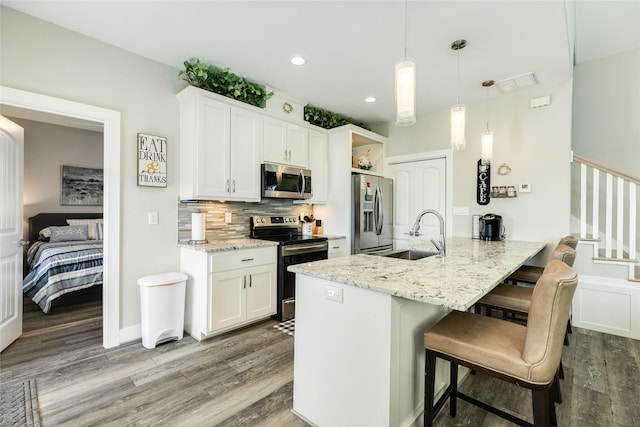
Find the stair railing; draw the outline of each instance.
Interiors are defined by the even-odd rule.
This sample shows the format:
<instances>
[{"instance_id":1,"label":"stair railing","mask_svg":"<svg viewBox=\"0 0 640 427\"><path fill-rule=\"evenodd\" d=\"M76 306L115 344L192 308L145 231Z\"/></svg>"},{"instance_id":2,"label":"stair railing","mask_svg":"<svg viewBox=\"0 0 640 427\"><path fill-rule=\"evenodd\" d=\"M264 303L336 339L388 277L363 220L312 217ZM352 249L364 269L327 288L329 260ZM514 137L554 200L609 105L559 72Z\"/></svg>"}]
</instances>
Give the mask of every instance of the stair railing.
<instances>
[{"instance_id":1,"label":"stair railing","mask_svg":"<svg viewBox=\"0 0 640 427\"><path fill-rule=\"evenodd\" d=\"M604 174L605 184L605 219L604 242L605 258L612 258L614 233L613 234L614 202L614 178L616 187L616 203L615 216L616 220L615 243L616 259L627 259L634 260L636 256L637 208L636 190L640 183L640 179L617 171L575 154L572 155L574 161L580 164L580 237L584 239L589 238L600 241L600 232L599 228L600 220L600 175ZM591 218L591 237L588 236L587 218L588 214L587 207L588 191L588 174L591 168L592 179L590 191L592 195ZM628 225L627 236L628 248L627 253L623 250L625 237L624 222L624 203L625 187L628 191Z\"/></svg>"}]
</instances>

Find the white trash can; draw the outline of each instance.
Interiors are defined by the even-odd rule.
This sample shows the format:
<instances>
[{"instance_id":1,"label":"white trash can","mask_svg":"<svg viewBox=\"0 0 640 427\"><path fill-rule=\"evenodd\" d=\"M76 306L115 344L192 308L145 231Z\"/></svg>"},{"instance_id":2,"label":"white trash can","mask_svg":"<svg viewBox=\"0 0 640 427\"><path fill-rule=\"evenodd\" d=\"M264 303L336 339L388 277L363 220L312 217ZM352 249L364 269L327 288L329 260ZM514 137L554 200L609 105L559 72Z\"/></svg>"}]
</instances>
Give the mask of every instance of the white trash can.
<instances>
[{"instance_id":1,"label":"white trash can","mask_svg":"<svg viewBox=\"0 0 640 427\"><path fill-rule=\"evenodd\" d=\"M146 276L139 279L137 283L140 287L142 343L145 348L152 349L158 344L173 340L179 340L183 339L186 282L189 277L182 273L173 272Z\"/></svg>"}]
</instances>

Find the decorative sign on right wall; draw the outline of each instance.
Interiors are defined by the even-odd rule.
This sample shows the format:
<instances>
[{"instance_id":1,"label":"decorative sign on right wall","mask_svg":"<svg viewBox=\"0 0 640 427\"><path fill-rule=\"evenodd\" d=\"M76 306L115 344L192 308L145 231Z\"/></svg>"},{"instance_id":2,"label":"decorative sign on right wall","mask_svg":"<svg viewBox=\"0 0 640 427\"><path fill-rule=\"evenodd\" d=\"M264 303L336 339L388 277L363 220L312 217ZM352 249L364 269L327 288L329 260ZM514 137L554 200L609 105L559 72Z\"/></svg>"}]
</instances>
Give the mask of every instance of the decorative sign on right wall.
<instances>
[{"instance_id":1,"label":"decorative sign on right wall","mask_svg":"<svg viewBox=\"0 0 640 427\"><path fill-rule=\"evenodd\" d=\"M482 160L478 160L477 165L477 203L480 205L488 205L490 201L490 164L482 164Z\"/></svg>"}]
</instances>

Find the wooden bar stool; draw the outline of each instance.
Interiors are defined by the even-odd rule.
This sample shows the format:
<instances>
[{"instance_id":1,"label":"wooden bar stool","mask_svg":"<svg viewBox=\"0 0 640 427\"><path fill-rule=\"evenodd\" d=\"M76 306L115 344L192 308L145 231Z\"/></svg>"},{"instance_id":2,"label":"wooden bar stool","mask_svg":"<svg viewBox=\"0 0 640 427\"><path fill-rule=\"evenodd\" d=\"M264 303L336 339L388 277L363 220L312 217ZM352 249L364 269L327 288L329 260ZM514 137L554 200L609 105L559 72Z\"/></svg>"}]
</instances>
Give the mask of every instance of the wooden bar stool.
<instances>
[{"instance_id":1,"label":"wooden bar stool","mask_svg":"<svg viewBox=\"0 0 640 427\"><path fill-rule=\"evenodd\" d=\"M532 424L459 392L457 388L457 372L460 365L532 390L532 399L534 426L546 426L557 425L553 399L559 388L557 377L562 350L562 342L571 303L578 279L571 267L558 260L551 260L535 286L530 306L527 326L490 317L482 316L466 312L453 311L423 335L426 354L425 373L425 400L424 427L432 426L435 417L448 398L451 417L456 415L458 397L519 425L528 426ZM435 358L451 361L450 383L444 394L434 406Z\"/></svg>"},{"instance_id":2,"label":"wooden bar stool","mask_svg":"<svg viewBox=\"0 0 640 427\"><path fill-rule=\"evenodd\" d=\"M492 309L502 310L503 314L503 319L506 319L506 314L510 312L514 321L516 314L526 316L528 312L534 288L530 287L505 284L500 284L478 301L475 306L475 312L480 314L483 306L490 317ZM551 260L560 260L572 268L576 255L575 250L569 246L564 244L559 244L553 252L551 256ZM568 334L571 330L570 321L568 319L564 342L568 346ZM541 276L545 270L541 268L541 272L537 276L536 282Z\"/></svg>"}]
</instances>

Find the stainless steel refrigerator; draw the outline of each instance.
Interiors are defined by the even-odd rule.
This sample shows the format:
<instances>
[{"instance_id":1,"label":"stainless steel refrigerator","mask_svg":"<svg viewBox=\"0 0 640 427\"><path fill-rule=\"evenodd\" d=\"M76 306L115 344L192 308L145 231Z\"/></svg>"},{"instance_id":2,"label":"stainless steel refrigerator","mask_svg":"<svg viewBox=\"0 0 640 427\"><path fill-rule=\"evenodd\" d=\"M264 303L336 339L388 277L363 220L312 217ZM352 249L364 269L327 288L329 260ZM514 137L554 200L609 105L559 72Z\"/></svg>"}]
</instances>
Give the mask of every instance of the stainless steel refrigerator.
<instances>
[{"instance_id":1,"label":"stainless steel refrigerator","mask_svg":"<svg viewBox=\"0 0 640 427\"><path fill-rule=\"evenodd\" d=\"M393 248L393 180L386 178L363 174L354 174L352 178L352 198L353 202L351 223L352 235L352 254L389 250Z\"/></svg>"}]
</instances>

